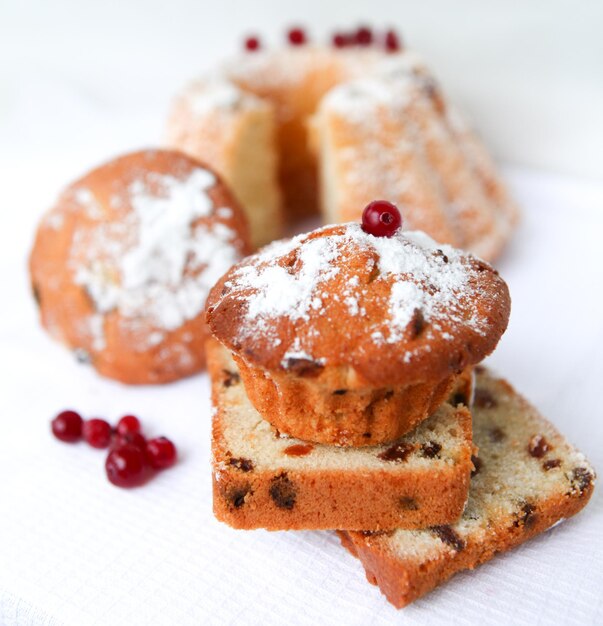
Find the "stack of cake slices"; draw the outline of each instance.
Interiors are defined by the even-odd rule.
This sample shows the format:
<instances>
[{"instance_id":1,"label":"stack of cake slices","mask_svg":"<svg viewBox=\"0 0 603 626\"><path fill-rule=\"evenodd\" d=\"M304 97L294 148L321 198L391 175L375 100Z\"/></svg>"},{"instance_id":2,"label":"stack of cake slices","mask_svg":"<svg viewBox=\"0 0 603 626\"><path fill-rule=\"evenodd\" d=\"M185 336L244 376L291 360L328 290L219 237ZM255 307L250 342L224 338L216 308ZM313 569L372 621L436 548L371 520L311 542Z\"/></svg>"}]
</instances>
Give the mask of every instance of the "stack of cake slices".
<instances>
[{"instance_id":1,"label":"stack of cake slices","mask_svg":"<svg viewBox=\"0 0 603 626\"><path fill-rule=\"evenodd\" d=\"M281 530L337 530L344 546L363 562L369 581L376 583L395 606L403 607L461 569L473 567L581 510L591 495L595 473L582 456L512 388L480 365L504 333L511 312L508 286L493 267L465 252L436 243L423 233L403 230L397 208L380 200L366 207L362 224L332 225L267 247L231 268L214 286L208 298L206 319L213 337L206 348L214 402L213 430L214 514L234 528Z\"/></svg>"},{"instance_id":2,"label":"stack of cake slices","mask_svg":"<svg viewBox=\"0 0 603 626\"><path fill-rule=\"evenodd\" d=\"M510 385L479 365L474 376L463 376L448 400L411 432L392 444L355 448L312 443L286 436L264 419L250 403L236 365L227 348L212 340L207 347L214 408L212 436L214 483L214 512L217 518L235 528L281 530L322 529L337 530L343 545L362 562L369 582L377 584L390 602L400 609L461 570L475 566L545 530L582 509L590 497L594 483L594 472L585 459Z\"/></svg>"}]
</instances>

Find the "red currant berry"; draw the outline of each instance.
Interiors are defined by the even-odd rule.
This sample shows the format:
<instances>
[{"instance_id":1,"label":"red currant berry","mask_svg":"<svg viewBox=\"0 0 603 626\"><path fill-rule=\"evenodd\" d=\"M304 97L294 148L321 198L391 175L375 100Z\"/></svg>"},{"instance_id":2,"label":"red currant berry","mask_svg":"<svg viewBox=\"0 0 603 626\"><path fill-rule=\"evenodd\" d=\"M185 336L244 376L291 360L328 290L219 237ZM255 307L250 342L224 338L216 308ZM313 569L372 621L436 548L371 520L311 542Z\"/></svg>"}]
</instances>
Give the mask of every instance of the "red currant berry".
<instances>
[{"instance_id":1,"label":"red currant berry","mask_svg":"<svg viewBox=\"0 0 603 626\"><path fill-rule=\"evenodd\" d=\"M147 442L145 438L141 433L133 432L130 432L122 434L118 433L115 435L111 444L111 449L116 449L124 445L132 445L144 451L146 447Z\"/></svg>"},{"instance_id":2,"label":"red currant berry","mask_svg":"<svg viewBox=\"0 0 603 626\"><path fill-rule=\"evenodd\" d=\"M401 49L401 45L400 40L396 32L392 30L386 31L385 40L385 49L389 52L396 52Z\"/></svg>"},{"instance_id":3,"label":"red currant berry","mask_svg":"<svg viewBox=\"0 0 603 626\"><path fill-rule=\"evenodd\" d=\"M102 419L94 418L84 422L82 430L84 440L93 447L101 449L108 447L111 442L112 433L112 429L109 423Z\"/></svg>"},{"instance_id":4,"label":"red currant berry","mask_svg":"<svg viewBox=\"0 0 603 626\"><path fill-rule=\"evenodd\" d=\"M368 46L372 44L373 38L373 34L370 28L364 26L360 26L357 30L355 34L355 40L357 44L363 46Z\"/></svg>"},{"instance_id":5,"label":"red currant berry","mask_svg":"<svg viewBox=\"0 0 603 626\"><path fill-rule=\"evenodd\" d=\"M109 480L112 484L121 487L134 487L143 484L148 476L148 468L144 451L135 446L130 444L126 444L110 451L107 457L105 464L106 473Z\"/></svg>"},{"instance_id":6,"label":"red currant berry","mask_svg":"<svg viewBox=\"0 0 603 626\"><path fill-rule=\"evenodd\" d=\"M139 419L133 415L126 415L118 421L116 429L117 433L124 435L130 433L136 433L140 432L141 427Z\"/></svg>"},{"instance_id":7,"label":"red currant berry","mask_svg":"<svg viewBox=\"0 0 603 626\"><path fill-rule=\"evenodd\" d=\"M148 462L155 469L162 469L167 468L175 464L177 457L177 453L176 448L172 442L165 437L160 437L148 441L146 449Z\"/></svg>"},{"instance_id":8,"label":"red currant berry","mask_svg":"<svg viewBox=\"0 0 603 626\"><path fill-rule=\"evenodd\" d=\"M352 38L348 35L344 33L338 32L332 36L332 42L333 46L337 48L341 48L349 46L352 42Z\"/></svg>"},{"instance_id":9,"label":"red currant berry","mask_svg":"<svg viewBox=\"0 0 603 626\"><path fill-rule=\"evenodd\" d=\"M82 433L82 425L83 421L80 415L76 412L71 410L60 412L52 421L51 426L53 435L58 439L64 442L75 442L81 439Z\"/></svg>"},{"instance_id":10,"label":"red currant berry","mask_svg":"<svg viewBox=\"0 0 603 626\"><path fill-rule=\"evenodd\" d=\"M261 46L259 38L255 36L250 36L245 39L244 45L246 50L251 52L259 50Z\"/></svg>"},{"instance_id":11,"label":"red currant berry","mask_svg":"<svg viewBox=\"0 0 603 626\"><path fill-rule=\"evenodd\" d=\"M362 216L362 229L367 233L379 237L391 237L402 225L402 220L400 212L394 204L384 200L377 200L368 204L364 210Z\"/></svg>"},{"instance_id":12,"label":"red currant berry","mask_svg":"<svg viewBox=\"0 0 603 626\"><path fill-rule=\"evenodd\" d=\"M307 41L306 35L305 31L301 28L293 28L288 31L287 37L291 45L297 46L304 45Z\"/></svg>"}]
</instances>

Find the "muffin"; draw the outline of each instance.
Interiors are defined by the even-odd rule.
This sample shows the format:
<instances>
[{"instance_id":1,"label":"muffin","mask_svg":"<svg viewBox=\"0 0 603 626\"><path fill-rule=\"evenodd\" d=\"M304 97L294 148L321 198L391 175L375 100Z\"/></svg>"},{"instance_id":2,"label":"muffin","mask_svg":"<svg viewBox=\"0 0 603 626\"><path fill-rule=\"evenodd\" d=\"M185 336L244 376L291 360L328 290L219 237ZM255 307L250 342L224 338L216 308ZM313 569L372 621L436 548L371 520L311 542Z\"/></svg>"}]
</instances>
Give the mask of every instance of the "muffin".
<instances>
[{"instance_id":1,"label":"muffin","mask_svg":"<svg viewBox=\"0 0 603 626\"><path fill-rule=\"evenodd\" d=\"M40 222L30 259L30 269L33 293L39 307L41 322L51 335L68 346L80 360L89 361L102 375L127 383L165 383L193 374L204 367L204 345L208 333L204 317L205 300L213 284L231 266L249 252L246 221L234 198L216 174L200 163L178 152L159 150L146 150L122 156L99 167L70 185Z\"/></svg>"},{"instance_id":2,"label":"muffin","mask_svg":"<svg viewBox=\"0 0 603 626\"><path fill-rule=\"evenodd\" d=\"M233 353L250 399L259 413L279 431L303 440L345 446L375 445L395 440L416 426L440 405L452 390L458 376L494 350L509 321L510 301L507 285L490 265L462 251L436 243L422 232L398 229L381 236L370 234L368 224L349 223L324 227L310 233L271 244L230 269L215 286L208 297L207 320L213 335Z\"/></svg>"}]
</instances>

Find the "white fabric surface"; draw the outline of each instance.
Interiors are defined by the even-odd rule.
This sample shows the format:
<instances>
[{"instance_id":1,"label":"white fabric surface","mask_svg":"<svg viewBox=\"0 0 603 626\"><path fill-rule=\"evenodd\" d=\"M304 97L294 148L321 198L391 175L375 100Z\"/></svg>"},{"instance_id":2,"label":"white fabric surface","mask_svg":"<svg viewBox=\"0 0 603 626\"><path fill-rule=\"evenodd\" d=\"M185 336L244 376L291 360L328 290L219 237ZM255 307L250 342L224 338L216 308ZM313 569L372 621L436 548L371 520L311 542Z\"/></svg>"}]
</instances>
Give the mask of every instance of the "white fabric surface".
<instances>
[{"instance_id":1,"label":"white fabric surface","mask_svg":"<svg viewBox=\"0 0 603 626\"><path fill-rule=\"evenodd\" d=\"M80 365L38 328L24 264L39 211L51 201L40 192L55 185L64 163L35 163L16 167L3 181L3 209L0 215L0 284L2 288L0 315L0 416L0 624L364 624L409 623L418 624L603 623L603 505L600 486L584 513L518 549L452 581L399 613L390 606L376 588L367 583L360 563L343 550L333 532L238 532L218 523L211 514L208 381L205 375L164 387L127 387L100 378L88 367ZM521 228L499 267L514 296L511 324L490 363L522 391L587 454L597 469L603 468L603 423L599 401L603 369L602 284L603 188L511 169L508 178L525 214ZM64 445L50 437L49 420L56 411L68 407L114 420L128 411L140 415L149 435L165 434L175 439L182 461L141 489L126 492L109 485L103 473L104 454L83 445ZM40 185L28 182L33 169Z\"/></svg>"}]
</instances>

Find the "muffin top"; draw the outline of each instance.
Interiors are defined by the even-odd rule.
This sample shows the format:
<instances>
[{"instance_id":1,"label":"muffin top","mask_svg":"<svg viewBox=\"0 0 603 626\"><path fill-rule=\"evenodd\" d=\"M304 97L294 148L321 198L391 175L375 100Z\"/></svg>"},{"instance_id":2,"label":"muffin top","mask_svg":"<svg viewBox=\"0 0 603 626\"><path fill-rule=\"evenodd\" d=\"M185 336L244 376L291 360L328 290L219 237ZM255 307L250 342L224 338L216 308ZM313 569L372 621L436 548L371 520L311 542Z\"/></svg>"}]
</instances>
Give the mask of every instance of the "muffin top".
<instances>
[{"instance_id":1,"label":"muffin top","mask_svg":"<svg viewBox=\"0 0 603 626\"><path fill-rule=\"evenodd\" d=\"M383 386L439 379L480 361L493 350L507 326L510 309L510 299L507 286L492 267L481 260L449 246L438 244L422 232L398 230L392 237L377 237L365 232L359 223L322 227L311 233L273 243L231 268L212 290L208 298L207 320L214 335L235 353L252 365L296 375L319 377L327 384L362 384Z\"/></svg>"},{"instance_id":2,"label":"muffin top","mask_svg":"<svg viewBox=\"0 0 603 626\"><path fill-rule=\"evenodd\" d=\"M160 344L166 335L194 319L204 319L205 300L213 284L232 265L248 252L246 221L237 203L225 186L209 168L181 153L167 150L146 150L125 155L103 164L69 186L41 222L30 261L34 285L44 300L50 325L57 326L57 335L75 335L68 341L92 351L103 348L106 343L105 320L117 324L120 337L142 351Z\"/></svg>"}]
</instances>

